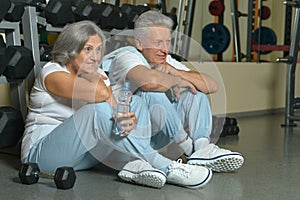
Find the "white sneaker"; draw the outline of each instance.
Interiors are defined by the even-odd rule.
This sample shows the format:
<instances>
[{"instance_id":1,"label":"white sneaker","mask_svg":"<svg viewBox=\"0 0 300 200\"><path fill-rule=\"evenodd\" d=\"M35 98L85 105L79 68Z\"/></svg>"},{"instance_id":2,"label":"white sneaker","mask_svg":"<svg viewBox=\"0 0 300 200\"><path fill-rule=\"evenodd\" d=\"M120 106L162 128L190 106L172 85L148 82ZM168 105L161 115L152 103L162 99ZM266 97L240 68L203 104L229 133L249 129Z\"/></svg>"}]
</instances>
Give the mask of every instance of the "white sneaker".
<instances>
[{"instance_id":1,"label":"white sneaker","mask_svg":"<svg viewBox=\"0 0 300 200\"><path fill-rule=\"evenodd\" d=\"M212 171L209 169L205 167L199 166L195 166L184 164L183 164L181 159L177 160L179 161L174 161L168 166L169 172L167 176L167 182L173 184L189 188L199 188L205 186L210 180L212 176Z\"/></svg>"},{"instance_id":2,"label":"white sneaker","mask_svg":"<svg viewBox=\"0 0 300 200\"><path fill-rule=\"evenodd\" d=\"M243 157L240 153L220 148L216 145L211 143L202 149L199 150L194 152L188 159L187 164L194 165L198 165L205 166L216 172L226 172L233 171L239 169L242 165L244 161Z\"/></svg>"},{"instance_id":3,"label":"white sneaker","mask_svg":"<svg viewBox=\"0 0 300 200\"><path fill-rule=\"evenodd\" d=\"M160 170L153 168L148 162L141 160L137 160L129 162L123 168L118 174L119 177L124 180L133 183L152 187L157 188L162 188L165 184L166 180L166 176L164 172Z\"/></svg>"}]
</instances>

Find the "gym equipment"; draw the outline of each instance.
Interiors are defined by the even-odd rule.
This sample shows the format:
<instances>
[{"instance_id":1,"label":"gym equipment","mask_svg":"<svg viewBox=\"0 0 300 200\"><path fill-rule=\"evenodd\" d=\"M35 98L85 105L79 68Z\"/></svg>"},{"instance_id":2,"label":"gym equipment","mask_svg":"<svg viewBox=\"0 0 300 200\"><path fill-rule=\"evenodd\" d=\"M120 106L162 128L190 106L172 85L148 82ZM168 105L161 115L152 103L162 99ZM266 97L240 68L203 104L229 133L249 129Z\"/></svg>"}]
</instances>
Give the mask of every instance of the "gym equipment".
<instances>
[{"instance_id":1,"label":"gym equipment","mask_svg":"<svg viewBox=\"0 0 300 200\"><path fill-rule=\"evenodd\" d=\"M74 20L73 9L72 11L71 1L67 0L50 0L44 9L44 14L47 22L56 27L62 27L69 23L72 23Z\"/></svg>"},{"instance_id":2,"label":"gym equipment","mask_svg":"<svg viewBox=\"0 0 300 200\"><path fill-rule=\"evenodd\" d=\"M51 61L51 57L50 52L51 52L53 47L52 45L44 44L40 44L39 47L40 56L40 60L46 62Z\"/></svg>"},{"instance_id":3,"label":"gym equipment","mask_svg":"<svg viewBox=\"0 0 300 200\"><path fill-rule=\"evenodd\" d=\"M4 53L6 46L6 44L5 43L2 35L0 35L0 75L4 72L5 68L4 64L3 66L2 63L1 61L4 59Z\"/></svg>"},{"instance_id":4,"label":"gym equipment","mask_svg":"<svg viewBox=\"0 0 300 200\"><path fill-rule=\"evenodd\" d=\"M128 19L127 15L121 12L119 7L112 4L102 2L100 5L99 5L102 11L100 13L100 19L98 22L99 26L103 29L106 30L110 30L114 28L119 29L123 29L126 27L128 20Z\"/></svg>"},{"instance_id":5,"label":"gym equipment","mask_svg":"<svg viewBox=\"0 0 300 200\"><path fill-rule=\"evenodd\" d=\"M267 45L263 44L263 45L252 44L252 50L257 51L278 51L289 52L290 48L290 45L271 45L265 44ZM300 47L298 47L298 51L300 51Z\"/></svg>"},{"instance_id":6,"label":"gym equipment","mask_svg":"<svg viewBox=\"0 0 300 200\"><path fill-rule=\"evenodd\" d=\"M270 8L266 6L262 6L262 7L259 11L261 14L261 16L260 16L262 20L265 20L269 18L271 14L271 12Z\"/></svg>"},{"instance_id":7,"label":"gym equipment","mask_svg":"<svg viewBox=\"0 0 300 200\"><path fill-rule=\"evenodd\" d=\"M238 134L240 130L238 126L237 120L235 118L227 117L213 116L212 119L212 125L213 123L212 130L212 134L211 134L213 138L223 137L231 135L238 135Z\"/></svg>"},{"instance_id":8,"label":"gym equipment","mask_svg":"<svg viewBox=\"0 0 300 200\"><path fill-rule=\"evenodd\" d=\"M214 0L210 2L209 7L209 11L211 15L216 16L220 16L224 13L225 9L225 7L224 2L218 0Z\"/></svg>"},{"instance_id":9,"label":"gym equipment","mask_svg":"<svg viewBox=\"0 0 300 200\"><path fill-rule=\"evenodd\" d=\"M77 8L76 6L73 12L75 21L88 20L95 21L93 22L98 23L101 17L101 13L103 12L102 8L96 3L88 1L81 1L78 3L77 1Z\"/></svg>"},{"instance_id":10,"label":"gym equipment","mask_svg":"<svg viewBox=\"0 0 300 200\"><path fill-rule=\"evenodd\" d=\"M139 16L141 14L151 9L149 8L151 7L139 5L134 5L123 3L120 9L121 13L125 13L127 16L128 17L127 28L132 29L134 28L134 23Z\"/></svg>"},{"instance_id":11,"label":"gym equipment","mask_svg":"<svg viewBox=\"0 0 300 200\"><path fill-rule=\"evenodd\" d=\"M231 135L238 135L238 134L240 130L238 126L224 126L221 133L220 137L223 137Z\"/></svg>"},{"instance_id":12,"label":"gym equipment","mask_svg":"<svg viewBox=\"0 0 300 200\"><path fill-rule=\"evenodd\" d=\"M173 23L172 30L175 30L178 25L177 16L175 13L169 12L171 13L162 13L172 19Z\"/></svg>"},{"instance_id":13,"label":"gym equipment","mask_svg":"<svg viewBox=\"0 0 300 200\"><path fill-rule=\"evenodd\" d=\"M24 5L21 4L17 2L15 2L12 0L11 1L11 5L5 16L5 19L12 22L17 22L21 21L21 19L25 10L24 9Z\"/></svg>"},{"instance_id":14,"label":"gym equipment","mask_svg":"<svg viewBox=\"0 0 300 200\"><path fill-rule=\"evenodd\" d=\"M0 107L0 148L3 148L12 146L16 145L22 136L24 131L24 123L23 118L21 112L12 107L8 106L3 106L5 107Z\"/></svg>"},{"instance_id":15,"label":"gym equipment","mask_svg":"<svg viewBox=\"0 0 300 200\"><path fill-rule=\"evenodd\" d=\"M229 31L224 25L216 23L212 23L205 26L202 31L202 44L203 48L209 53L212 54L218 54L223 52L228 48L230 41L230 35Z\"/></svg>"},{"instance_id":16,"label":"gym equipment","mask_svg":"<svg viewBox=\"0 0 300 200\"><path fill-rule=\"evenodd\" d=\"M46 5L46 0L15 0L13 1L24 6L28 5L34 7L38 10L36 11L42 12L46 19L47 23L48 23L56 27L60 27L64 26L68 23L74 22L74 18L71 4L72 2L68 0L50 0Z\"/></svg>"},{"instance_id":17,"label":"gym equipment","mask_svg":"<svg viewBox=\"0 0 300 200\"><path fill-rule=\"evenodd\" d=\"M237 126L237 122L236 118L225 117L224 127L225 126Z\"/></svg>"},{"instance_id":18,"label":"gym equipment","mask_svg":"<svg viewBox=\"0 0 300 200\"><path fill-rule=\"evenodd\" d=\"M296 0L294 1L286 1L283 3L287 6L294 6L295 8L295 13L293 23L293 29L290 46L290 50L288 55L284 58L277 58L278 63L279 62L286 62L287 64L286 83L286 93L285 106L286 104L285 111L285 117L284 124L281 125L285 127L291 127L296 126L298 125L293 122L296 121L300 121L300 116L295 114L295 109L297 109L300 103L300 99L296 97L295 96L295 75L298 57L298 50L300 38L300 0Z\"/></svg>"},{"instance_id":19,"label":"gym equipment","mask_svg":"<svg viewBox=\"0 0 300 200\"><path fill-rule=\"evenodd\" d=\"M0 34L0 47L5 48L6 46L6 44L5 44L3 36Z\"/></svg>"},{"instance_id":20,"label":"gym equipment","mask_svg":"<svg viewBox=\"0 0 300 200\"><path fill-rule=\"evenodd\" d=\"M9 82L20 79L25 79L30 72L34 66L34 62L32 52L27 48L23 46L8 46L4 51L3 59L0 62L0 67L3 71L3 76L4 74ZM0 75L2 74L1 72Z\"/></svg>"},{"instance_id":21,"label":"gym equipment","mask_svg":"<svg viewBox=\"0 0 300 200\"><path fill-rule=\"evenodd\" d=\"M57 188L60 189L69 189L73 187L75 183L76 179L76 175L74 169L71 167L61 167L56 170L55 174L46 173L40 172L40 170L37 164L35 163L25 163L24 165L23 163L19 172L19 177L22 184L26 184L28 185L33 184L38 182L39 178L53 178Z\"/></svg>"},{"instance_id":22,"label":"gym equipment","mask_svg":"<svg viewBox=\"0 0 300 200\"><path fill-rule=\"evenodd\" d=\"M143 4L146 6L152 9L161 11L162 13L166 13L166 2L163 0L159 1L157 2L159 3L149 3Z\"/></svg>"},{"instance_id":23,"label":"gym equipment","mask_svg":"<svg viewBox=\"0 0 300 200\"><path fill-rule=\"evenodd\" d=\"M1 0L0 5L0 22L2 21L7 13L11 6L11 4L10 0Z\"/></svg>"},{"instance_id":24,"label":"gym equipment","mask_svg":"<svg viewBox=\"0 0 300 200\"><path fill-rule=\"evenodd\" d=\"M277 42L277 38L275 32L271 29L267 27L261 26L263 27L258 28L254 31L253 36L255 44L270 45L276 45ZM261 54L267 54L271 52L272 51L263 51L259 50L258 52Z\"/></svg>"}]
</instances>

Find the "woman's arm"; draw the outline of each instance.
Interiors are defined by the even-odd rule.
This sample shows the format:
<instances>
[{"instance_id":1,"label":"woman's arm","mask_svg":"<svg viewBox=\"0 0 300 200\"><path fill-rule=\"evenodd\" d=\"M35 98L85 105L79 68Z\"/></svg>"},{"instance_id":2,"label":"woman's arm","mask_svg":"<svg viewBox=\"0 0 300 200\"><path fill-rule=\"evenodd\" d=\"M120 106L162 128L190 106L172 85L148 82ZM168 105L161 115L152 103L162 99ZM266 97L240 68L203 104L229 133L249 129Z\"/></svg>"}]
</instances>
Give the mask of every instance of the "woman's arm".
<instances>
[{"instance_id":1,"label":"woman's arm","mask_svg":"<svg viewBox=\"0 0 300 200\"><path fill-rule=\"evenodd\" d=\"M106 101L111 98L112 94L109 89L105 84L103 80L103 76L97 72L88 74L81 74L79 77L73 74L65 72L60 71L58 72L53 72L46 76L45 81L45 85L47 90L51 93L57 96L70 99L75 99L88 102L101 102Z\"/></svg>"}]
</instances>

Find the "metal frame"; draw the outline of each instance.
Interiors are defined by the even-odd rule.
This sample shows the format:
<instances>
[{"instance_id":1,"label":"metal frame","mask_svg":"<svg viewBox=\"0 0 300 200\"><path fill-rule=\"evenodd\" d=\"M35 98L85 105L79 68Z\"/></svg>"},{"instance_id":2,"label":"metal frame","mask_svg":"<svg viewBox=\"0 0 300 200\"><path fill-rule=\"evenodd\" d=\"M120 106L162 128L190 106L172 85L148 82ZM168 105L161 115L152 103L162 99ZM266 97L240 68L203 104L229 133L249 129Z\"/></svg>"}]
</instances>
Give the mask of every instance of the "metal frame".
<instances>
[{"instance_id":1,"label":"metal frame","mask_svg":"<svg viewBox=\"0 0 300 200\"><path fill-rule=\"evenodd\" d=\"M241 57L242 53L241 55L240 41L239 24L239 20L237 4L237 0L231 0L231 11L232 23L234 42L234 50L236 62L240 62L242 58Z\"/></svg>"},{"instance_id":2,"label":"metal frame","mask_svg":"<svg viewBox=\"0 0 300 200\"><path fill-rule=\"evenodd\" d=\"M295 6L295 10L294 21L293 30L292 34L289 54L287 60L286 86L286 103L285 122L286 123L281 126L295 126L297 125L293 122L296 121L300 121L300 116L296 116L294 112L296 108L299 108L300 103L300 99L295 97L295 74L297 62L298 52L299 43L300 39L300 0L296 0L294 1L285 1L284 3L288 6Z\"/></svg>"}]
</instances>

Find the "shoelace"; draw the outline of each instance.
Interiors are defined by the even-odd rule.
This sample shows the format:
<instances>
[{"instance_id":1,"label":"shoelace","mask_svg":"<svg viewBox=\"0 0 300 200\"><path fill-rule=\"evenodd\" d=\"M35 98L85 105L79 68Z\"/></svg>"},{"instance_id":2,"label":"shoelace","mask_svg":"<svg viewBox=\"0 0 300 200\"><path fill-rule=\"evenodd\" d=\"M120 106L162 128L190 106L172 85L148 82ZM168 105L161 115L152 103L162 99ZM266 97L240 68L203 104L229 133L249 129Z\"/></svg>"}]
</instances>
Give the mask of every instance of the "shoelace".
<instances>
[{"instance_id":1,"label":"shoelace","mask_svg":"<svg viewBox=\"0 0 300 200\"><path fill-rule=\"evenodd\" d=\"M182 176L188 178L190 175L192 170L192 166L182 164L182 159L178 159L176 163L175 160L169 167L169 172L171 172L180 176Z\"/></svg>"},{"instance_id":2,"label":"shoelace","mask_svg":"<svg viewBox=\"0 0 300 200\"><path fill-rule=\"evenodd\" d=\"M214 145L213 146L209 152L209 156L215 155L216 152L220 150L220 149L217 145L209 144L210 146Z\"/></svg>"}]
</instances>

